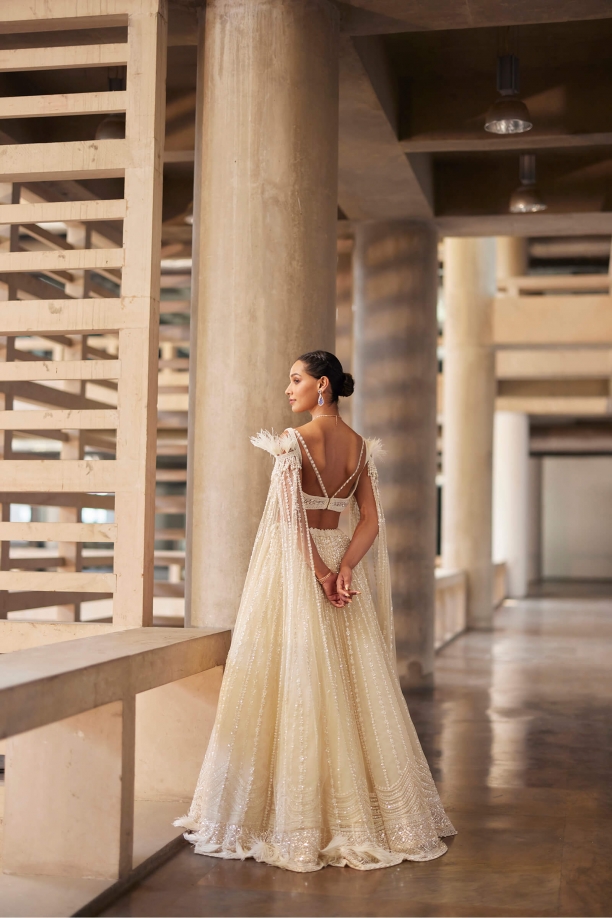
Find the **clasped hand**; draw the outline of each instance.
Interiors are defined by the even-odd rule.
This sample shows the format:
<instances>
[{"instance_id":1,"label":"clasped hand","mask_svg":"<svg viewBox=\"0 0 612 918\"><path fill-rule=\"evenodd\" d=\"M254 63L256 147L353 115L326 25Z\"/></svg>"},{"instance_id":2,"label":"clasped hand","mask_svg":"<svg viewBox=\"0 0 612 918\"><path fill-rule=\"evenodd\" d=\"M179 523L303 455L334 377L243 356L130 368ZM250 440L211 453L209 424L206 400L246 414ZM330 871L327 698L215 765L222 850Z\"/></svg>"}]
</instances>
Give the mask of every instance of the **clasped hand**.
<instances>
[{"instance_id":1,"label":"clasped hand","mask_svg":"<svg viewBox=\"0 0 612 918\"><path fill-rule=\"evenodd\" d=\"M322 585L323 589L328 600L336 607L341 608L352 602L352 596L360 594L360 591L351 589L352 570L347 566L341 566L340 570L337 575L328 578Z\"/></svg>"}]
</instances>

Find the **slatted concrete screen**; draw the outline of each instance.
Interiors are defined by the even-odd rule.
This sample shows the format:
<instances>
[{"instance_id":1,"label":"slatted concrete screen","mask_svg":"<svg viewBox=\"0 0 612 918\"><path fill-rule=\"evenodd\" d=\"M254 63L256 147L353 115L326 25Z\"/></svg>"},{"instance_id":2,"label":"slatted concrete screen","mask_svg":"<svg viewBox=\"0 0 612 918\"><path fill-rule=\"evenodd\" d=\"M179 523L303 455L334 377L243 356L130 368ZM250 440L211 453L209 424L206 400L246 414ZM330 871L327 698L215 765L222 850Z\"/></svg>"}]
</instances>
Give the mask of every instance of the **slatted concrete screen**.
<instances>
[{"instance_id":1,"label":"slatted concrete screen","mask_svg":"<svg viewBox=\"0 0 612 918\"><path fill-rule=\"evenodd\" d=\"M0 306L0 443L3 447L0 468L0 617L19 611L55 607L59 618L78 618L80 603L96 598L113 597L113 623L120 626L151 625L152 615L162 159L164 133L166 0L2 0L0 33L46 33L46 48L11 47L0 50L0 76L19 88L18 76L25 71L56 71L78 68L103 68L103 81L112 73L124 78L125 88L96 92L67 92L36 95L4 92L0 102L0 131L6 126L0 156ZM76 140L57 140L57 127L45 142L11 141L10 128L21 119L49 119L55 125L65 116L119 119L125 113L125 137L104 139ZM85 28L90 44L79 44Z\"/></svg>"},{"instance_id":2,"label":"slatted concrete screen","mask_svg":"<svg viewBox=\"0 0 612 918\"><path fill-rule=\"evenodd\" d=\"M155 561L157 579L154 585L154 594L156 598L155 622L161 624L179 624L184 613L184 590L186 486L187 423L189 369L189 318L191 274L190 259L181 259L180 255L184 248L190 250L190 239L185 246L172 242L162 248L162 298L160 302L160 355L159 366L157 452L156 542ZM180 235L187 240L188 225L179 226ZM173 235L176 225L164 229L163 234ZM178 250L179 258L171 257Z\"/></svg>"}]
</instances>

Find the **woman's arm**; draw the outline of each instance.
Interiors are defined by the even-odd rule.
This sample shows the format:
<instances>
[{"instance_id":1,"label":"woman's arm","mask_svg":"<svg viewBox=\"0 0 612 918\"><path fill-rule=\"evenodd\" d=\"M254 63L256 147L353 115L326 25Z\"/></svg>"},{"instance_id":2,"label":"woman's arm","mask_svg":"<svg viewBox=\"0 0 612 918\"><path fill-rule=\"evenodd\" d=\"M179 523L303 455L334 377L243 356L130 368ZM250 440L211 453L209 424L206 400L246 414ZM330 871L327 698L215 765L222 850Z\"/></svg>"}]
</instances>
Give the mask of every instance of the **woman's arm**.
<instances>
[{"instance_id":1,"label":"woman's arm","mask_svg":"<svg viewBox=\"0 0 612 918\"><path fill-rule=\"evenodd\" d=\"M346 604L346 600L338 595L336 584L336 573L331 571L322 560L310 533L308 526L307 515L303 510L298 494L298 490L295 486L294 473L288 466L280 475L281 498L279 510L290 526L296 520L299 528L298 543L299 550L307 560L311 559L315 575L321 586L328 600L335 606L341 608ZM281 455L291 449L291 440L284 444L281 437L290 435L287 429L278 439L281 451L276 455ZM298 473L300 481L299 491L301 491L301 483L302 471L301 466Z\"/></svg>"},{"instance_id":2,"label":"woman's arm","mask_svg":"<svg viewBox=\"0 0 612 918\"><path fill-rule=\"evenodd\" d=\"M361 475L355 495L360 511L360 520L355 529L353 536L342 560L337 580L337 588L339 596L350 602L352 592L351 588L352 570L363 558L374 542L378 533L378 516L376 503L370 477L365 468Z\"/></svg>"},{"instance_id":3,"label":"woman's arm","mask_svg":"<svg viewBox=\"0 0 612 918\"><path fill-rule=\"evenodd\" d=\"M341 608L350 600L339 596L337 588L337 576L322 560L311 535L310 534L311 550L315 575L321 586L328 600L336 607Z\"/></svg>"}]
</instances>

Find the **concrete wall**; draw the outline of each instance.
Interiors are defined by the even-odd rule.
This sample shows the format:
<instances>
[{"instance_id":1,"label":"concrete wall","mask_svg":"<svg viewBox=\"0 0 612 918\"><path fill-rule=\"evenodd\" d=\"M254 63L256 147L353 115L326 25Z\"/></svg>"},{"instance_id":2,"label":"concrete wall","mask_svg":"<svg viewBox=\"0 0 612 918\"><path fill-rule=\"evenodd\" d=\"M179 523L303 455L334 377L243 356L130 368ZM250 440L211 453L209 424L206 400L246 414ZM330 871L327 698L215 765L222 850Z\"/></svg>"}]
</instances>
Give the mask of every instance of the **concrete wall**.
<instances>
[{"instance_id":1,"label":"concrete wall","mask_svg":"<svg viewBox=\"0 0 612 918\"><path fill-rule=\"evenodd\" d=\"M543 461L542 495L543 501L543 577L550 578L612 579L612 457L546 457Z\"/></svg>"},{"instance_id":2,"label":"concrete wall","mask_svg":"<svg viewBox=\"0 0 612 918\"><path fill-rule=\"evenodd\" d=\"M527 578L529 582L541 580L542 574L542 471L543 459L539 456L529 458L528 542L528 563Z\"/></svg>"},{"instance_id":3,"label":"concrete wall","mask_svg":"<svg viewBox=\"0 0 612 918\"><path fill-rule=\"evenodd\" d=\"M527 594L529 541L529 505L530 501L529 474L529 420L527 414L507 411L496 411L494 423L493 474L493 538L492 549L494 562L507 562L507 595L511 597L523 597Z\"/></svg>"}]
</instances>

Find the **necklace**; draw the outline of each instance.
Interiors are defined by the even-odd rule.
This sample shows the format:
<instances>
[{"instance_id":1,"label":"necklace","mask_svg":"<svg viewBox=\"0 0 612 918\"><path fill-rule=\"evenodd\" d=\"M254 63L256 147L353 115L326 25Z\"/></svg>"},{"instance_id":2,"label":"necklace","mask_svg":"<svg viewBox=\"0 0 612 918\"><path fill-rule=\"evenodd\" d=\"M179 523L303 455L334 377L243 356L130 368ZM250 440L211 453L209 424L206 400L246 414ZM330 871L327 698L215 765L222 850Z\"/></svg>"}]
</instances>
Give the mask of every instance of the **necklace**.
<instances>
[{"instance_id":1,"label":"necklace","mask_svg":"<svg viewBox=\"0 0 612 918\"><path fill-rule=\"evenodd\" d=\"M334 415L321 414L321 415L314 416L313 415L312 420L316 420L320 418L335 418L336 422L336 427L339 416L338 414Z\"/></svg>"}]
</instances>

